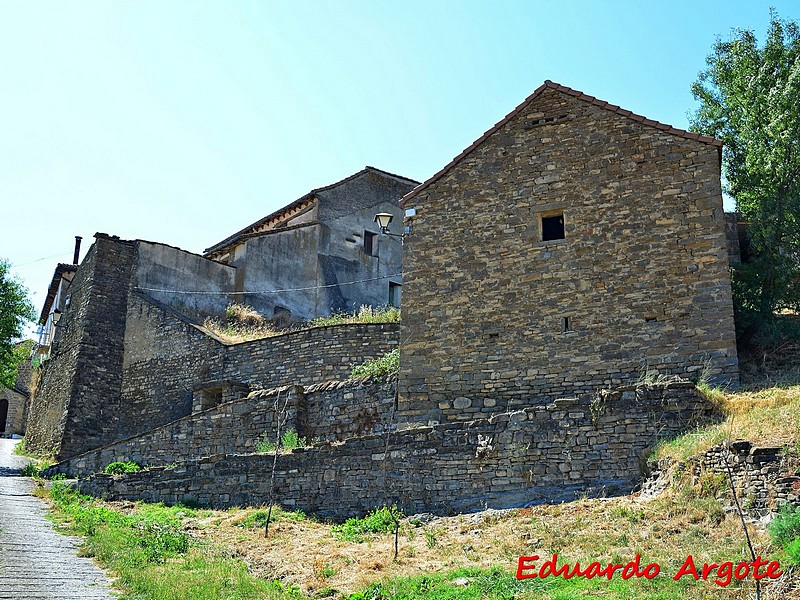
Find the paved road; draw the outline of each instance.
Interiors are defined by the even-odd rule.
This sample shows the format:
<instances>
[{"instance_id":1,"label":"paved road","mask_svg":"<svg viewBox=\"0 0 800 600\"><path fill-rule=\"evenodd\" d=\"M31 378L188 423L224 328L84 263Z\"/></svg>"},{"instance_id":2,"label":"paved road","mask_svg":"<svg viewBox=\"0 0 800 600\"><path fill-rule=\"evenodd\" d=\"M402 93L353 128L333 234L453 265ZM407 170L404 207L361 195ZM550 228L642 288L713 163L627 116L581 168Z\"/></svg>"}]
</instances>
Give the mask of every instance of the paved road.
<instances>
[{"instance_id":1,"label":"paved road","mask_svg":"<svg viewBox=\"0 0 800 600\"><path fill-rule=\"evenodd\" d=\"M45 504L32 494L34 487L32 480L19 476L19 471L28 461L12 453L16 440L0 439L0 599L49 600L112 600L107 575L88 558L79 558L75 552L81 540L54 532L50 521L45 518Z\"/></svg>"}]
</instances>

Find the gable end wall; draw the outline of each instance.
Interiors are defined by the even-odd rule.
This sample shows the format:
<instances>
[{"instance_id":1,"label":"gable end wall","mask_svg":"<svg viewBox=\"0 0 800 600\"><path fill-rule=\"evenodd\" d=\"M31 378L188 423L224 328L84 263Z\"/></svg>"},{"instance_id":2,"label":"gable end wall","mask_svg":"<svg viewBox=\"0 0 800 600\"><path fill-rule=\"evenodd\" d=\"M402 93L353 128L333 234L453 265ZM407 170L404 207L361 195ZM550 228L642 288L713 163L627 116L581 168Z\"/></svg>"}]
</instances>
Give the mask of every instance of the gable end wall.
<instances>
[{"instance_id":1,"label":"gable end wall","mask_svg":"<svg viewBox=\"0 0 800 600\"><path fill-rule=\"evenodd\" d=\"M636 380L645 371L697 377L702 370L716 382L737 382L738 373L717 147L657 130L552 89L546 89L529 105L405 206L417 209L404 250L404 288L400 416L406 423L473 419L480 415L545 403L556 397L587 394L601 387L617 387ZM566 240L540 242L539 215L553 210L564 212ZM564 332L564 317L569 317L570 331Z\"/></svg>"}]
</instances>

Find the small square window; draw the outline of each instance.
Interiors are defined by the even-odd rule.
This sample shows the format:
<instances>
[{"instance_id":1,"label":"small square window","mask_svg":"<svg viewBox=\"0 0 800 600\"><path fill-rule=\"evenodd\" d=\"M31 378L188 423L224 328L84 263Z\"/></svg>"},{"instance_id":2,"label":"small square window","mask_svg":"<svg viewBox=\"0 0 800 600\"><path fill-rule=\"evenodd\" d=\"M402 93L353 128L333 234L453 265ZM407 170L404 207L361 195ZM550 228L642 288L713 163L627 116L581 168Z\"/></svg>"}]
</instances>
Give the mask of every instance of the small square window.
<instances>
[{"instance_id":1,"label":"small square window","mask_svg":"<svg viewBox=\"0 0 800 600\"><path fill-rule=\"evenodd\" d=\"M562 212L558 214L543 216L541 218L541 227L542 241L547 241L565 239L564 216Z\"/></svg>"},{"instance_id":2,"label":"small square window","mask_svg":"<svg viewBox=\"0 0 800 600\"><path fill-rule=\"evenodd\" d=\"M373 232L368 231L364 231L363 246L365 254L372 256L377 256L377 239L376 241L377 234Z\"/></svg>"}]
</instances>

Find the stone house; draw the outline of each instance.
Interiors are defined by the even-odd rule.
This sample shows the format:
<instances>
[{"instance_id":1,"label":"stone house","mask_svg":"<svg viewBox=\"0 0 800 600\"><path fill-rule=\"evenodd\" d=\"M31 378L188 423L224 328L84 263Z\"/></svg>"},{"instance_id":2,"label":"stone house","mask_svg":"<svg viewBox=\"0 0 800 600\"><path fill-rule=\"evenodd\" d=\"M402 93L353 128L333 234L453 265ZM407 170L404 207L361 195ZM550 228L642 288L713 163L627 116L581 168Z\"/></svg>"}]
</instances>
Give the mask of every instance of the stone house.
<instances>
[{"instance_id":1,"label":"stone house","mask_svg":"<svg viewBox=\"0 0 800 600\"><path fill-rule=\"evenodd\" d=\"M339 183L315 191L208 249L203 257L163 245L99 235L74 277L60 336L31 409L29 445L56 449L60 462L49 470L80 477L79 490L109 498L196 503L210 506L261 505L270 497L285 507L340 519L394 502L406 512L450 513L574 499L578 495L629 493L641 482L643 459L658 442L719 417L716 406L690 382L657 377L677 375L735 384L738 376L726 237L720 186L720 142L652 121L558 84L548 82L432 178L410 191L411 181L369 168ZM401 210L366 190L406 188L402 323L324 327L241 344L227 344L206 332L196 318L220 309L230 296L244 294L259 310L273 314L358 308L339 283L362 279L385 284L385 271L369 261L395 241L373 236L372 214ZM401 370L397 381L350 380L349 367L397 347L402 339ZM253 452L256 438L277 439L279 427L291 427L314 444L274 456ZM259 287L267 281L301 293L305 287L340 290L333 294L272 297ZM112 460L132 460L152 468L122 477L98 474ZM307 258L312 267L305 273L285 244ZM297 273L271 268L279 260ZM214 292L187 296L181 290Z\"/></svg>"},{"instance_id":2,"label":"stone house","mask_svg":"<svg viewBox=\"0 0 800 600\"><path fill-rule=\"evenodd\" d=\"M78 264L71 264L59 263L56 267L40 314L39 321L37 348L37 353L40 360L45 358L49 355L52 344L56 342L59 332L56 323L66 308L69 288Z\"/></svg>"},{"instance_id":3,"label":"stone house","mask_svg":"<svg viewBox=\"0 0 800 600\"><path fill-rule=\"evenodd\" d=\"M25 359L19 365L16 379L13 388L0 388L0 437L22 436L25 430L30 393L31 371L31 363ZM28 349L33 345L31 341L19 343Z\"/></svg>"},{"instance_id":4,"label":"stone house","mask_svg":"<svg viewBox=\"0 0 800 600\"><path fill-rule=\"evenodd\" d=\"M736 384L738 373L726 236L720 184L721 142L653 121L549 80L439 172L404 197L403 206L412 210L404 251L404 294L399 412L404 422L434 422L472 419L487 414L545 404L554 398L589 395L601 388L614 388L658 375L673 375Z\"/></svg>"},{"instance_id":5,"label":"stone house","mask_svg":"<svg viewBox=\"0 0 800 600\"><path fill-rule=\"evenodd\" d=\"M255 222L205 250L205 257L236 267L236 288L242 301L265 315L285 314L305 319L340 312L354 312L362 305L377 306L392 304L400 306L402 244L397 239L378 235L379 229L373 220L376 213L390 212L398 223L403 220L398 200L419 182L367 166L362 170L336 183L313 190L286 206Z\"/></svg>"},{"instance_id":6,"label":"stone house","mask_svg":"<svg viewBox=\"0 0 800 600\"><path fill-rule=\"evenodd\" d=\"M27 444L33 449L52 450L64 458L132 436L249 393L250 389L280 385L285 381L306 385L349 375L352 365L385 353L397 345L397 324L353 327L338 339L336 330L302 331L266 339L234 344L221 340L203 326L205 317L222 315L231 302L244 302L269 315L284 314L307 319L369 305L386 305L394 297L399 300L401 245L396 239L378 239L377 211L400 215L399 199L416 184L410 180L369 167L340 182L314 191L209 249L204 257L169 245L142 240L125 240L99 232L80 266L58 265L42 313L43 324L53 332L37 395L32 402ZM56 307L63 315L55 324Z\"/></svg>"}]
</instances>

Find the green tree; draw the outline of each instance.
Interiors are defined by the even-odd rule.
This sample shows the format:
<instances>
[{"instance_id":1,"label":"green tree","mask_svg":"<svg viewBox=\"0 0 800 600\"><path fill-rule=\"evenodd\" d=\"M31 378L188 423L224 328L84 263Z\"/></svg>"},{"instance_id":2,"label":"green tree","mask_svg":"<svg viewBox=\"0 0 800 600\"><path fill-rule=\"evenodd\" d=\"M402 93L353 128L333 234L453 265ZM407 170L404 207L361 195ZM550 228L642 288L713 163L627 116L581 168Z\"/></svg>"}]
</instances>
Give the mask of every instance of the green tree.
<instances>
[{"instance_id":1,"label":"green tree","mask_svg":"<svg viewBox=\"0 0 800 600\"><path fill-rule=\"evenodd\" d=\"M28 346L16 344L22 334L25 323L33 319L35 315L33 307L27 296L27 289L9 274L9 264L0 258L0 386L7 387L13 387L17 374L17 366L26 356Z\"/></svg>"},{"instance_id":2,"label":"green tree","mask_svg":"<svg viewBox=\"0 0 800 600\"><path fill-rule=\"evenodd\" d=\"M750 222L749 233L751 263L734 267L733 274L734 301L740 341L747 342L759 328L775 323L775 312L784 309L800 310L800 31L796 22L783 21L771 10L769 30L763 47L759 47L753 31L735 29L728 40L718 39L706 61L708 66L691 88L701 106L692 117L692 130L723 140L723 170L727 191L736 201L737 211Z\"/></svg>"}]
</instances>

